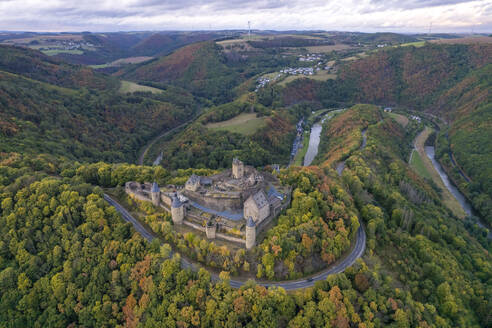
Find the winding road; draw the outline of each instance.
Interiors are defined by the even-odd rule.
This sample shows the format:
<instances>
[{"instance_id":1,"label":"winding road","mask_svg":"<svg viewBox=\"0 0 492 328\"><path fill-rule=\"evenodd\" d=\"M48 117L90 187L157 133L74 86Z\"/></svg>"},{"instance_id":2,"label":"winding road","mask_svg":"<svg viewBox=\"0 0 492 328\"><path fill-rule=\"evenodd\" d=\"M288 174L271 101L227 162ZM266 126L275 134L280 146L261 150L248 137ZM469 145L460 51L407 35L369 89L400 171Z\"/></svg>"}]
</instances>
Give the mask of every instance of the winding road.
<instances>
[{"instance_id":1,"label":"winding road","mask_svg":"<svg viewBox=\"0 0 492 328\"><path fill-rule=\"evenodd\" d=\"M366 235L362 226L360 226L357 232L355 245L350 254L329 268L318 273L308 278L297 280L279 282L267 281L256 281L257 284L266 287L281 287L287 290L294 290L312 287L316 281L324 280L331 274L341 273L354 264L356 260L362 256L364 252L366 244ZM122 206L108 195L104 193L104 199L120 213L125 221L130 222L134 227L136 231L142 235L146 240L150 242L156 238L153 233L149 231ZM183 268L188 269L197 270L201 265L192 262L182 256L181 257L181 264ZM230 279L230 286L234 288L238 288L245 284L247 280L242 280ZM220 279L216 273L210 272L212 279L216 281Z\"/></svg>"},{"instance_id":2,"label":"winding road","mask_svg":"<svg viewBox=\"0 0 492 328\"><path fill-rule=\"evenodd\" d=\"M316 281L324 280L330 275L343 272L349 267L353 265L364 253L366 245L366 234L361 223L356 235L355 245L349 254L328 268L309 277L297 280L283 281L279 282L275 281L256 281L257 284L266 287L280 287L286 290L294 290L312 287ZM124 220L132 224L138 233L149 242L153 241L157 237L136 219L122 206L116 201L108 195L104 193L104 199L120 213ZM144 148L138 159L138 164L142 166L146 154L151 146L159 139L189 124L195 118L193 118L180 125L159 135L150 141ZM182 268L187 269L198 270L201 265L181 256L181 264ZM245 284L247 280L230 279L230 286L234 288L238 288ZM214 272L210 272L212 280L217 281L220 277ZM366 143L365 129L362 134L363 138L362 148L364 148ZM319 139L316 146L319 146Z\"/></svg>"},{"instance_id":3,"label":"winding road","mask_svg":"<svg viewBox=\"0 0 492 328\"><path fill-rule=\"evenodd\" d=\"M200 109L193 117L181 124L171 129L166 131L155 137L144 147L141 153L138 158L137 163L139 165L144 165L143 163L146 155L151 146L158 140L178 130L183 127L184 127L196 119L196 117L200 115L201 111Z\"/></svg>"}]
</instances>

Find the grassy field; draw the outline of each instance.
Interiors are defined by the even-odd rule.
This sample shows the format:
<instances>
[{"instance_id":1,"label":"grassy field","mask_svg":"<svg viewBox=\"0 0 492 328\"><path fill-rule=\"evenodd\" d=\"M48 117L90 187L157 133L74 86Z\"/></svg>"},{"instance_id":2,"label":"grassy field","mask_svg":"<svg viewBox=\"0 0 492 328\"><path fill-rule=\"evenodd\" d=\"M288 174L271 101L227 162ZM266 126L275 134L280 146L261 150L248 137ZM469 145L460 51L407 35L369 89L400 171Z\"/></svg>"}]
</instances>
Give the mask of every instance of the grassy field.
<instances>
[{"instance_id":1,"label":"grassy field","mask_svg":"<svg viewBox=\"0 0 492 328\"><path fill-rule=\"evenodd\" d=\"M42 51L45 55L52 56L62 53L73 54L78 55L82 55L84 51L80 50L73 50L57 49L53 49L51 50L42 50Z\"/></svg>"},{"instance_id":2,"label":"grassy field","mask_svg":"<svg viewBox=\"0 0 492 328\"><path fill-rule=\"evenodd\" d=\"M410 46L421 47L425 45L425 41L417 41L415 42L411 42L398 45L400 46Z\"/></svg>"},{"instance_id":3,"label":"grassy field","mask_svg":"<svg viewBox=\"0 0 492 328\"><path fill-rule=\"evenodd\" d=\"M128 64L135 64L144 62L153 59L153 57L144 56L141 56L137 57L132 57L122 58L108 63L97 65L88 65L91 67L95 69L105 68L110 67L117 67L122 66Z\"/></svg>"},{"instance_id":4,"label":"grassy field","mask_svg":"<svg viewBox=\"0 0 492 328\"><path fill-rule=\"evenodd\" d=\"M416 138L415 143L416 151L415 149L411 161L411 166L415 169L417 173L424 177L430 176L431 180L442 190L441 195L443 203L457 216L463 218L465 217L465 213L458 202L445 186L438 173L433 166L431 160L427 156L424 148L425 142L433 130L427 126Z\"/></svg>"},{"instance_id":5,"label":"grassy field","mask_svg":"<svg viewBox=\"0 0 492 328\"><path fill-rule=\"evenodd\" d=\"M390 112L392 113L388 113L388 115L397 121L398 123L404 127L408 126L409 120L406 116L400 114L394 113Z\"/></svg>"},{"instance_id":6,"label":"grassy field","mask_svg":"<svg viewBox=\"0 0 492 328\"><path fill-rule=\"evenodd\" d=\"M284 86L289 83L295 80L307 76L301 75L290 75L283 79L279 82L278 83L279 86Z\"/></svg>"},{"instance_id":7,"label":"grassy field","mask_svg":"<svg viewBox=\"0 0 492 328\"><path fill-rule=\"evenodd\" d=\"M243 113L229 120L220 122L212 123L207 124L206 127L213 130L220 131L226 131L239 133L245 135L251 135L255 133L259 129L266 126L265 117L256 117L256 113Z\"/></svg>"},{"instance_id":8,"label":"grassy field","mask_svg":"<svg viewBox=\"0 0 492 328\"><path fill-rule=\"evenodd\" d=\"M119 92L123 93L127 93L129 92L131 93L139 91L146 92L159 93L163 91L161 90L156 88L140 85L133 82L127 81L121 81Z\"/></svg>"},{"instance_id":9,"label":"grassy field","mask_svg":"<svg viewBox=\"0 0 492 328\"><path fill-rule=\"evenodd\" d=\"M322 71L318 71L315 75L306 76L309 78L315 80L321 81L325 81L331 79L336 79L337 75L335 74L329 73L329 72L325 70L320 70Z\"/></svg>"},{"instance_id":10,"label":"grassy field","mask_svg":"<svg viewBox=\"0 0 492 328\"><path fill-rule=\"evenodd\" d=\"M305 47L309 53L324 53L334 51L342 50L351 48L351 46L344 44L337 44L333 45L327 45L315 46L311 46Z\"/></svg>"},{"instance_id":11,"label":"grassy field","mask_svg":"<svg viewBox=\"0 0 492 328\"><path fill-rule=\"evenodd\" d=\"M424 164L423 160L418 151L413 150L413 152L410 163L410 166L415 169L416 172L423 177L428 179L431 180L432 178L430 174Z\"/></svg>"},{"instance_id":12,"label":"grassy field","mask_svg":"<svg viewBox=\"0 0 492 328\"><path fill-rule=\"evenodd\" d=\"M293 165L296 166L303 166L304 160L304 158L309 146L310 133L309 132L305 132L303 138L303 144L302 148L298 151L294 159Z\"/></svg>"},{"instance_id":13,"label":"grassy field","mask_svg":"<svg viewBox=\"0 0 492 328\"><path fill-rule=\"evenodd\" d=\"M340 59L343 61L352 61L360 59L368 56L369 55L365 52L360 52L362 53L358 53L353 56L348 57Z\"/></svg>"},{"instance_id":14,"label":"grassy field","mask_svg":"<svg viewBox=\"0 0 492 328\"><path fill-rule=\"evenodd\" d=\"M306 78L321 81L325 81L329 79L336 79L336 74L328 73L328 71L323 70L314 75L290 75L278 82L278 85L283 86L297 79L302 78Z\"/></svg>"},{"instance_id":15,"label":"grassy field","mask_svg":"<svg viewBox=\"0 0 492 328\"><path fill-rule=\"evenodd\" d=\"M465 44L486 43L492 43L492 37L490 36L471 36L469 37L460 38L452 39L443 39L429 41L432 43L445 44Z\"/></svg>"}]
</instances>

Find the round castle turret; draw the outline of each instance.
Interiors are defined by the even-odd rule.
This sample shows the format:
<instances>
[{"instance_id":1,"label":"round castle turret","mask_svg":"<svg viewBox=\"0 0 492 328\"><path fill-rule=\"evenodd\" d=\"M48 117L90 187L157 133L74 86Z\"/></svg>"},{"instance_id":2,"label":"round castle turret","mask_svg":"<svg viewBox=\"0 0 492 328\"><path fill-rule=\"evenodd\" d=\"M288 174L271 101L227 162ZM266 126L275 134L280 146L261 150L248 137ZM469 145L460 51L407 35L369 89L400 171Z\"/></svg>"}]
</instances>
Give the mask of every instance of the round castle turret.
<instances>
[{"instance_id":1,"label":"round castle turret","mask_svg":"<svg viewBox=\"0 0 492 328\"><path fill-rule=\"evenodd\" d=\"M215 239L216 236L217 224L211 220L206 223L206 228L205 226L206 231L206 235L208 239Z\"/></svg>"},{"instance_id":2,"label":"round castle turret","mask_svg":"<svg viewBox=\"0 0 492 328\"><path fill-rule=\"evenodd\" d=\"M255 246L256 232L256 228L255 223L252 218L253 217L249 217L247 220L246 227L246 249L250 249Z\"/></svg>"},{"instance_id":3,"label":"round castle turret","mask_svg":"<svg viewBox=\"0 0 492 328\"><path fill-rule=\"evenodd\" d=\"M160 188L159 188L157 183L154 181L151 188L151 196L152 202L154 206L158 207L160 203Z\"/></svg>"},{"instance_id":4,"label":"round castle turret","mask_svg":"<svg viewBox=\"0 0 492 328\"><path fill-rule=\"evenodd\" d=\"M185 212L184 204L180 202L180 201L176 194L175 193L172 197L171 210L172 221L176 224L178 225L182 224L183 220L184 220Z\"/></svg>"}]
</instances>

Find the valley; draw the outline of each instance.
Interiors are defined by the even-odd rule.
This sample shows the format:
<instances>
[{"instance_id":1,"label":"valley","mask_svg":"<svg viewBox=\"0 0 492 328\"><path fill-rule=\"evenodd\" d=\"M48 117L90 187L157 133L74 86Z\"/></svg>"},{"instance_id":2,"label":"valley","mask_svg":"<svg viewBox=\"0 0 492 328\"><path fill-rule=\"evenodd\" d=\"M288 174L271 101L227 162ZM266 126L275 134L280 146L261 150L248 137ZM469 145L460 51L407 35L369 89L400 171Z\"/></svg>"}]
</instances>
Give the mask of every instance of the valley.
<instances>
[{"instance_id":1,"label":"valley","mask_svg":"<svg viewBox=\"0 0 492 328\"><path fill-rule=\"evenodd\" d=\"M487 327L491 326L492 221L491 165L491 37L482 35L474 39L453 35L306 31L210 31L0 34L0 321L7 327L361 327Z\"/></svg>"}]
</instances>

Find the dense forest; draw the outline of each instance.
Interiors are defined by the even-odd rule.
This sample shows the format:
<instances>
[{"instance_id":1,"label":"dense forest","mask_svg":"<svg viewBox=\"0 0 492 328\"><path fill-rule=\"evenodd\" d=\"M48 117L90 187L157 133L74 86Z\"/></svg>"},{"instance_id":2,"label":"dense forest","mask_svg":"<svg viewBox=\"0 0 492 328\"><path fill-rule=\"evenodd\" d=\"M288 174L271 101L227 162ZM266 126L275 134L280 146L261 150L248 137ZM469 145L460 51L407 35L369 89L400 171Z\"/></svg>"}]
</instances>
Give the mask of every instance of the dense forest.
<instances>
[{"instance_id":1,"label":"dense forest","mask_svg":"<svg viewBox=\"0 0 492 328\"><path fill-rule=\"evenodd\" d=\"M114 74L143 84L160 87L167 84L172 84L187 89L198 97L203 97L215 105L233 101L238 96L245 92L244 83L246 83L246 89L250 88L250 79L265 72L277 70L286 66L295 65L297 57L291 56L285 56L277 53L271 54L260 49L254 48L250 51L232 51L224 52L221 46L211 41L206 41L189 45L178 49L168 56L160 57L153 61L139 66L124 69Z\"/></svg>"},{"instance_id":2,"label":"dense forest","mask_svg":"<svg viewBox=\"0 0 492 328\"><path fill-rule=\"evenodd\" d=\"M377 51L365 58L342 65L337 79L320 82L309 79L297 79L284 87L272 86L261 90L258 95L258 101L264 105L276 107L289 106L307 102L315 108L326 107L344 107L358 102L369 103L385 106L396 106L404 110L423 113L434 121L447 137L438 139L438 157L462 192L470 199L480 216L491 222L492 218L492 191L490 185L490 172L491 152L485 140L492 138L490 126L490 84L490 59L492 55L492 46L488 44L456 45L443 45L427 44L422 47L399 47Z\"/></svg>"},{"instance_id":3,"label":"dense forest","mask_svg":"<svg viewBox=\"0 0 492 328\"><path fill-rule=\"evenodd\" d=\"M132 161L136 156L139 148L154 135L163 130L169 129L190 117L198 108L193 96L180 89L170 88L159 94L142 93L120 94L116 88L119 82L93 72L92 70L66 64L60 64L37 52L32 62L27 60L33 51L17 48L0 47L0 67L8 69L10 72L0 70L0 136L3 152L48 153L85 161L103 160L112 161ZM79 80L81 70L88 70L91 76L98 77L93 84L93 79ZM113 89L99 91L98 84L102 82Z\"/></svg>"},{"instance_id":4,"label":"dense forest","mask_svg":"<svg viewBox=\"0 0 492 328\"><path fill-rule=\"evenodd\" d=\"M338 327L342 328L399 327L492 327L492 241L473 221L456 217L442 202L439 188L414 172L408 165L408 155L422 126L412 121L405 127L383 113L379 106L359 103L387 104L431 114L425 117L437 127L437 156L483 217L490 215L490 119L490 46L426 45L420 48L404 47L374 52L367 57L341 65L338 79L324 82L300 78L284 86L271 85L252 95L251 85L257 75L293 61L276 53L260 52L245 58L225 53L216 43L208 41L185 46L172 54L116 74L160 88L161 92L119 93L120 77L100 74L87 67L68 64L35 51L12 47L0 47L0 290L0 327ZM276 174L282 184L292 186L291 202L252 250L234 249L211 242L201 234L176 232L169 214L147 202L137 202L127 197L122 186L129 181L182 185L192 173L207 176L229 167L234 156L261 170L275 171L269 164L288 162L298 120L326 107L348 107L323 124L319 152L312 167L284 167ZM368 236L364 256L343 272L314 283L312 287L288 292L281 288L261 286L261 282L307 277L346 256L361 225ZM148 166L132 165L139 150L153 137L194 117L198 118L158 146L163 153L162 165ZM112 195L158 237L149 243L103 199L104 192ZM259 122L252 134L214 127L241 115L249 115ZM391 34L353 34L354 41L414 39ZM183 256L204 267L193 270L181 267ZM239 277L252 279L239 288L231 288L230 280ZM341 160L346 162L342 173L334 169ZM367 143L362 147L364 133Z\"/></svg>"},{"instance_id":5,"label":"dense forest","mask_svg":"<svg viewBox=\"0 0 492 328\"><path fill-rule=\"evenodd\" d=\"M364 151L355 150L348 158L343 177L344 188L337 187L338 175L328 167L322 171L299 171L293 168L285 172L287 179L299 179L299 196L307 192L312 199L293 203L286 215L260 246L266 253L262 256L263 274L268 275L269 262L289 248L289 239L281 238L282 224L296 224L287 218L315 213L309 203L333 193L346 202L353 198L355 211L360 212L368 234L368 255L344 273L331 276L311 289L290 293L277 289L266 289L251 282L237 290L228 286L229 272L221 272L219 282L213 282L209 273L202 269L197 272L180 269L179 255L171 259L171 245L148 244L103 201L100 188L92 185L114 186L130 179L167 181L178 175L159 168L102 165L87 167L57 161L47 157L31 157L12 154L2 158L2 167L1 208L2 246L0 280L2 290L0 317L11 326L74 325L97 326L153 326L157 324L185 326L231 325L313 327L331 325L336 327L419 326L460 327L487 326L491 309L486 296L490 294L490 256L465 229L463 223L445 210L434 190L412 172L398 154L398 149L405 141L401 126L387 119L368 125L368 145ZM202 247L198 239L188 236L179 241L184 249L188 243ZM302 236L301 246L319 250L316 242ZM360 106L347 112L354 115L377 110ZM297 225L301 232L308 227L304 224ZM154 219L166 219L154 212ZM241 253L231 260L241 261ZM325 176L322 188L319 176Z\"/></svg>"}]
</instances>

